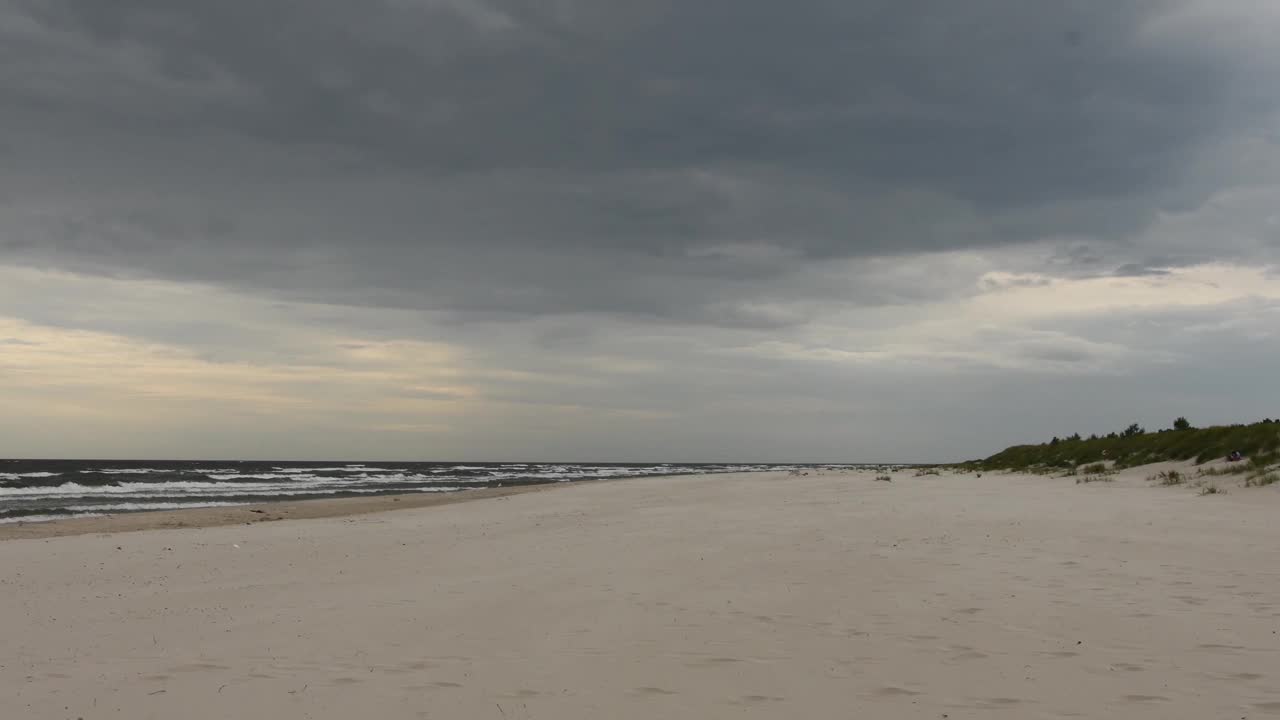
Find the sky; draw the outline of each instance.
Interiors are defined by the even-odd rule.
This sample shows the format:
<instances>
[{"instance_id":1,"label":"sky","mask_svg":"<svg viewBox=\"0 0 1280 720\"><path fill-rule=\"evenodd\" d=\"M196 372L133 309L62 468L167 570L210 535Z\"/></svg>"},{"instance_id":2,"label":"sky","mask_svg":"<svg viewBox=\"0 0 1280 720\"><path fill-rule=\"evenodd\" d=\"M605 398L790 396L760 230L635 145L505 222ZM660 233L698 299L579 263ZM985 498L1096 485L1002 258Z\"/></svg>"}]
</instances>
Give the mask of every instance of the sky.
<instances>
[{"instance_id":1,"label":"sky","mask_svg":"<svg viewBox=\"0 0 1280 720\"><path fill-rule=\"evenodd\" d=\"M955 461L986 456L1010 444L1143 425L1156 430L1184 414L1196 425L1280 417L1274 360L1280 356L1280 8L1273 0L966 0L73 0L0 0L0 457L821 462Z\"/></svg>"}]
</instances>

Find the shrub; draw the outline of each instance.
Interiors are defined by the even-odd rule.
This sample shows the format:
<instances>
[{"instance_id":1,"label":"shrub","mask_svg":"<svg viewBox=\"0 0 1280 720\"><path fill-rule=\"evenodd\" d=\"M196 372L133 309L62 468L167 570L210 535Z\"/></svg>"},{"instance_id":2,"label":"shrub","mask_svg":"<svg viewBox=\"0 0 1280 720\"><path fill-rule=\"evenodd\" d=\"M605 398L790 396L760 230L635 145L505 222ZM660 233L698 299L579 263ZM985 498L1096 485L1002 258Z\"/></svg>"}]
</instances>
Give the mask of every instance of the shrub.
<instances>
[{"instance_id":1,"label":"shrub","mask_svg":"<svg viewBox=\"0 0 1280 720\"><path fill-rule=\"evenodd\" d=\"M1186 482L1186 478L1183 474L1176 470L1163 471L1149 478L1149 481L1159 482L1162 486L1171 486L1180 485Z\"/></svg>"},{"instance_id":2,"label":"shrub","mask_svg":"<svg viewBox=\"0 0 1280 720\"><path fill-rule=\"evenodd\" d=\"M1191 429L1191 423L1184 417L1179 417L1174 421L1173 426L1174 429L1180 431Z\"/></svg>"},{"instance_id":3,"label":"shrub","mask_svg":"<svg viewBox=\"0 0 1280 720\"><path fill-rule=\"evenodd\" d=\"M1103 474L1107 472L1107 467L1105 463L1100 462L1080 467L1080 471L1092 475Z\"/></svg>"},{"instance_id":4,"label":"shrub","mask_svg":"<svg viewBox=\"0 0 1280 720\"><path fill-rule=\"evenodd\" d=\"M892 480L891 476L885 475L880 475L875 478L876 481L883 482L891 482Z\"/></svg>"},{"instance_id":5,"label":"shrub","mask_svg":"<svg viewBox=\"0 0 1280 720\"><path fill-rule=\"evenodd\" d=\"M1145 434L1146 431L1138 423L1133 423L1120 434L1120 438L1127 438L1139 436Z\"/></svg>"}]
</instances>

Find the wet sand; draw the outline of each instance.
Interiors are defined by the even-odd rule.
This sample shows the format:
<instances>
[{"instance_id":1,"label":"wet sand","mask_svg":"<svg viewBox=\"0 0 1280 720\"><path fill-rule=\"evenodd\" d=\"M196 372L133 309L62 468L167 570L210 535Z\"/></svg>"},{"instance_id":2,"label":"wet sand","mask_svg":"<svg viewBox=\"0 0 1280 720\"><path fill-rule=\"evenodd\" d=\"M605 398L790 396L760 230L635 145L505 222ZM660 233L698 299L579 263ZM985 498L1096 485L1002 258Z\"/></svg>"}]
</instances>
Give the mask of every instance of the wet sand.
<instances>
[{"instance_id":1,"label":"wet sand","mask_svg":"<svg viewBox=\"0 0 1280 720\"><path fill-rule=\"evenodd\" d=\"M0 541L23 538L31 539L176 528L203 528L285 520L330 518L407 509L431 507L553 489L568 486L569 482L554 484L516 486L445 493L421 493L297 501L285 501L227 507L198 508L167 511L127 513L30 523L13 523L0 525Z\"/></svg>"}]
</instances>

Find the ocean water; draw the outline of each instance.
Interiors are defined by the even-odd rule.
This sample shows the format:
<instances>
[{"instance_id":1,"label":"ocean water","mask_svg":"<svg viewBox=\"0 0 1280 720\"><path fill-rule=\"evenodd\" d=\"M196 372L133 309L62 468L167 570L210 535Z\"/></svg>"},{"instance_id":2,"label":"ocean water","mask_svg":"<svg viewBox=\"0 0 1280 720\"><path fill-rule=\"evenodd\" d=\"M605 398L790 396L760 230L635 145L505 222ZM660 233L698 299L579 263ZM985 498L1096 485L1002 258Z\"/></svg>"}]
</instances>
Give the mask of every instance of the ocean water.
<instances>
[{"instance_id":1,"label":"ocean water","mask_svg":"<svg viewBox=\"0 0 1280 720\"><path fill-rule=\"evenodd\" d=\"M415 493L451 493L487 488L663 475L861 467L848 465L621 464L483 463L316 463L301 462L93 461L0 460L0 523L47 521L60 518L203 507L221 507L275 501Z\"/></svg>"}]
</instances>

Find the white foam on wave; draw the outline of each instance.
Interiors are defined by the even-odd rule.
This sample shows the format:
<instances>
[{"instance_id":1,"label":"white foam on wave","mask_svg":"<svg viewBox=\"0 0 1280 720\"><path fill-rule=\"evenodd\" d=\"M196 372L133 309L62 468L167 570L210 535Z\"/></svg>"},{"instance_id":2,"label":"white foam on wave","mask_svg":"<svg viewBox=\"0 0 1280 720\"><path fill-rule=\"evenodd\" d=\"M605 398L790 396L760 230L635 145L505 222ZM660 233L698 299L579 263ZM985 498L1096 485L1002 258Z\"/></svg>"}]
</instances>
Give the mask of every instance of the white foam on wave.
<instances>
[{"instance_id":1,"label":"white foam on wave","mask_svg":"<svg viewBox=\"0 0 1280 720\"><path fill-rule=\"evenodd\" d=\"M256 494L256 491L267 491L294 487L294 485L243 483L238 484L194 481L176 481L161 483L141 483L91 486L70 482L51 487L0 488L0 497L50 497L92 495L148 495L175 492L199 493L215 491L219 494Z\"/></svg>"},{"instance_id":2,"label":"white foam on wave","mask_svg":"<svg viewBox=\"0 0 1280 720\"><path fill-rule=\"evenodd\" d=\"M0 525L23 523L40 523L67 519L71 517L101 517L102 513L86 513L74 516L62 515L33 515L21 517L5 518L0 518Z\"/></svg>"},{"instance_id":3,"label":"white foam on wave","mask_svg":"<svg viewBox=\"0 0 1280 720\"><path fill-rule=\"evenodd\" d=\"M266 480L277 479L288 479L295 480L299 477L293 474L275 473L246 474L234 473L226 473L224 474L207 474L207 476L215 480L223 480L256 479Z\"/></svg>"},{"instance_id":4,"label":"white foam on wave","mask_svg":"<svg viewBox=\"0 0 1280 720\"><path fill-rule=\"evenodd\" d=\"M33 472L29 473L0 473L0 480L18 480L26 478L41 478L54 477L62 474L61 473L45 472Z\"/></svg>"},{"instance_id":5,"label":"white foam on wave","mask_svg":"<svg viewBox=\"0 0 1280 720\"><path fill-rule=\"evenodd\" d=\"M166 473L179 472L181 471L164 468L129 468L123 469L107 468L101 469L88 469L78 471L82 474L97 474L116 475L137 474Z\"/></svg>"},{"instance_id":6,"label":"white foam on wave","mask_svg":"<svg viewBox=\"0 0 1280 720\"><path fill-rule=\"evenodd\" d=\"M71 505L64 509L77 513L100 513L157 510L190 509L202 508L235 507L251 504L246 502L231 502L219 501L207 502L198 501L194 502L167 502L145 503L116 503L100 505Z\"/></svg>"},{"instance_id":7,"label":"white foam on wave","mask_svg":"<svg viewBox=\"0 0 1280 720\"><path fill-rule=\"evenodd\" d=\"M348 465L346 466L320 467L297 467L275 466L275 470L282 473L304 473L327 472L396 472L397 470L388 468L372 467L361 465Z\"/></svg>"},{"instance_id":8,"label":"white foam on wave","mask_svg":"<svg viewBox=\"0 0 1280 720\"><path fill-rule=\"evenodd\" d=\"M306 484L294 483L223 483L192 481L176 481L163 483L143 483L119 485L89 486L71 483L48 487L0 488L0 498L49 499L97 496L101 495L164 498L196 497L212 495L225 496L257 495L288 496L312 494L361 493L387 493L389 488L371 488L341 481ZM405 487L404 492L444 492L465 489L457 486L432 486L428 487Z\"/></svg>"}]
</instances>

